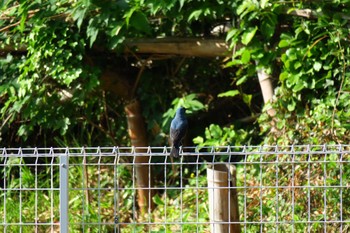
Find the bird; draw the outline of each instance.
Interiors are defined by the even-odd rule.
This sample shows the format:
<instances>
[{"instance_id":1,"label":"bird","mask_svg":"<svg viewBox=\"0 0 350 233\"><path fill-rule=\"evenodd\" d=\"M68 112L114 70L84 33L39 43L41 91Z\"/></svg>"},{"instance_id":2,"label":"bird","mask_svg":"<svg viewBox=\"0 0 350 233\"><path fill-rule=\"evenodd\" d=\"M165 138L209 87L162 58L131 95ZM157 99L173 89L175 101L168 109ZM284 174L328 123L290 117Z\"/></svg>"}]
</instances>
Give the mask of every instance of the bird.
<instances>
[{"instance_id":1,"label":"bird","mask_svg":"<svg viewBox=\"0 0 350 233\"><path fill-rule=\"evenodd\" d=\"M188 120L187 122L185 111L187 110L183 107L181 107L176 110L176 114L172 121L171 120L170 131L170 136L172 147L170 152L170 156L176 158L180 157L179 156L179 148L182 144L182 141L185 136L187 132L188 126Z\"/></svg>"}]
</instances>

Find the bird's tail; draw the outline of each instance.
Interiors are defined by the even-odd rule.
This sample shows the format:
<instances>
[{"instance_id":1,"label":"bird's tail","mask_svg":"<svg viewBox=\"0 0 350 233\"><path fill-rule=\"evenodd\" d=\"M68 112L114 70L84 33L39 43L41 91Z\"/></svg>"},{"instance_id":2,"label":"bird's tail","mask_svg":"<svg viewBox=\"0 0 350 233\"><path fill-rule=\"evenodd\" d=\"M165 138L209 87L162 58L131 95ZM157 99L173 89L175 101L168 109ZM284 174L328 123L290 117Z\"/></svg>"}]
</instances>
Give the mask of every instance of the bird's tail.
<instances>
[{"instance_id":1,"label":"bird's tail","mask_svg":"<svg viewBox=\"0 0 350 233\"><path fill-rule=\"evenodd\" d=\"M177 147L177 148L173 146L170 152L170 156L175 157L173 158L178 158L179 156L179 147Z\"/></svg>"}]
</instances>

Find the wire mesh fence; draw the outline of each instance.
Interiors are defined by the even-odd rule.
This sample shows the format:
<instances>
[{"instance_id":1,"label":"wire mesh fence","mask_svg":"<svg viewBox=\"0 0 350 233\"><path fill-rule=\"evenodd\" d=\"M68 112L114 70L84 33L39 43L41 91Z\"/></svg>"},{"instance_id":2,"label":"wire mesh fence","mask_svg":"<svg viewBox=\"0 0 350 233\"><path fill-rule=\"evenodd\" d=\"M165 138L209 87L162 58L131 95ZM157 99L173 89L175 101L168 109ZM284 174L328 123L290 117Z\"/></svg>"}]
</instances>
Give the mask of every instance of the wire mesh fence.
<instances>
[{"instance_id":1,"label":"wire mesh fence","mask_svg":"<svg viewBox=\"0 0 350 233\"><path fill-rule=\"evenodd\" d=\"M4 148L0 150L0 231L5 232L244 232L349 232L350 222L350 145L303 145L299 146L250 146L234 147L230 146L197 148L198 147L184 147L180 159L169 158L170 147L129 148L125 147L63 148Z\"/></svg>"}]
</instances>

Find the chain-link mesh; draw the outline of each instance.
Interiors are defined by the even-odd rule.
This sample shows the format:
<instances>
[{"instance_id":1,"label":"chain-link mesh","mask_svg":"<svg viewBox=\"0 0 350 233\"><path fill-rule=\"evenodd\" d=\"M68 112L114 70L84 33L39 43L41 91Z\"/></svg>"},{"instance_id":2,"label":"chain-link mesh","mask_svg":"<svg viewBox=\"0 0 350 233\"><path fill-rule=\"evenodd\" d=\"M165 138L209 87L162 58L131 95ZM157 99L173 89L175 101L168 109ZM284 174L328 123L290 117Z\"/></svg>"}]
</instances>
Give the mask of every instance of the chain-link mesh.
<instances>
[{"instance_id":1,"label":"chain-link mesh","mask_svg":"<svg viewBox=\"0 0 350 233\"><path fill-rule=\"evenodd\" d=\"M203 148L186 147L181 150L181 158L173 159L169 157L170 147L149 147L141 148L119 147L49 148L4 148L0 150L0 232L64 232L68 230L72 232L310 232L348 232L350 224L350 153L348 145L323 145L319 146L303 145L281 147L277 146L207 147ZM135 163L136 156L144 156L148 158L145 163Z\"/></svg>"}]
</instances>

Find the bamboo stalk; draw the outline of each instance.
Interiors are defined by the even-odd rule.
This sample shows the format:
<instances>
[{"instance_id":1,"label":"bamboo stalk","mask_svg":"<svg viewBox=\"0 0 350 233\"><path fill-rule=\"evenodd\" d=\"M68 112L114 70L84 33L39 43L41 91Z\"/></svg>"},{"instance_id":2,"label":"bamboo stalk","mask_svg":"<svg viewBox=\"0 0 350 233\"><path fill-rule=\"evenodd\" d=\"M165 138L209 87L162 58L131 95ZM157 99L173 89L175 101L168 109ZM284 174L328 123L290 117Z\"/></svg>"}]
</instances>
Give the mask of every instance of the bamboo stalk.
<instances>
[{"instance_id":1,"label":"bamboo stalk","mask_svg":"<svg viewBox=\"0 0 350 233\"><path fill-rule=\"evenodd\" d=\"M266 69L262 67L263 68L258 69L257 72L258 77L263 97L264 102L265 104L272 101L274 93L274 90L271 78L271 76L267 73ZM272 117L274 117L276 113L274 109L273 108L269 108L268 110L267 108L267 113Z\"/></svg>"}]
</instances>

